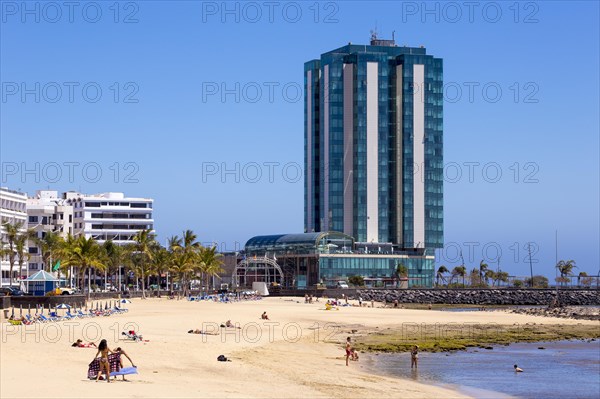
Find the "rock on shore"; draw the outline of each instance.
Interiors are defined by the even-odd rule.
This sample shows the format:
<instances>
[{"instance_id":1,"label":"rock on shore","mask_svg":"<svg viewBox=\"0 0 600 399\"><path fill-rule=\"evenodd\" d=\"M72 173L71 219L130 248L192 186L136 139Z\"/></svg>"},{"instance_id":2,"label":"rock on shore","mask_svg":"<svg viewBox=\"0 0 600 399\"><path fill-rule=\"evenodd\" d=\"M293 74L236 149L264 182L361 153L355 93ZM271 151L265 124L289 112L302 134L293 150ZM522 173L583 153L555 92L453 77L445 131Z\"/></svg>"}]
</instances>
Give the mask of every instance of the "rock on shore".
<instances>
[{"instance_id":1,"label":"rock on shore","mask_svg":"<svg viewBox=\"0 0 600 399\"><path fill-rule=\"evenodd\" d=\"M448 290L444 289L378 289L372 290L357 290L355 297L361 297L366 301L393 302L397 300L399 303L444 304L505 305L548 305L555 303L556 291L549 289L455 289ZM581 306L600 305L600 291L594 290L561 290L559 294L559 304L564 305Z\"/></svg>"},{"instance_id":2,"label":"rock on shore","mask_svg":"<svg viewBox=\"0 0 600 399\"><path fill-rule=\"evenodd\" d=\"M509 310L513 313L551 317L554 317L589 320L600 320L600 308L596 307L566 306L563 307L547 308L518 308Z\"/></svg>"}]
</instances>

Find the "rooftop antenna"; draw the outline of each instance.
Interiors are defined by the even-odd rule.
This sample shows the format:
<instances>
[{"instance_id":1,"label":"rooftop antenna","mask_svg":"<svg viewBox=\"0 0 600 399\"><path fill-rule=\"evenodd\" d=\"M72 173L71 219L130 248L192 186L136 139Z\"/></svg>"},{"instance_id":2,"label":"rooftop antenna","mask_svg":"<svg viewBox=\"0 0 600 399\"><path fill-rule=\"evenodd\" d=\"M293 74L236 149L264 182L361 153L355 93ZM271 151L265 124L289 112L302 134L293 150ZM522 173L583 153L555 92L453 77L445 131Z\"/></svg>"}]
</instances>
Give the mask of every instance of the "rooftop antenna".
<instances>
[{"instance_id":1,"label":"rooftop antenna","mask_svg":"<svg viewBox=\"0 0 600 399\"><path fill-rule=\"evenodd\" d=\"M377 40L377 28L376 26L374 30L370 30L371 38L370 40L372 41Z\"/></svg>"},{"instance_id":2,"label":"rooftop antenna","mask_svg":"<svg viewBox=\"0 0 600 399\"><path fill-rule=\"evenodd\" d=\"M392 40L395 41L395 31L396 30L392 31Z\"/></svg>"}]
</instances>

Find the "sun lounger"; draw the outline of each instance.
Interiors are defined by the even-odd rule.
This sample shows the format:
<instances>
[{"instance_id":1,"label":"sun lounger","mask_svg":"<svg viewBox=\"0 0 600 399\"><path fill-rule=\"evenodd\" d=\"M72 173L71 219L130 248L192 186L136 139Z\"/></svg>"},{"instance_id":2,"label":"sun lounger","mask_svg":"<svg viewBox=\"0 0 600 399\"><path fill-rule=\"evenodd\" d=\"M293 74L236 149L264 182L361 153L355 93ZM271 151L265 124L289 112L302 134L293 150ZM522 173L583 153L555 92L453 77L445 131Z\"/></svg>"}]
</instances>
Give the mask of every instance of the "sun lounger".
<instances>
[{"instance_id":1,"label":"sun lounger","mask_svg":"<svg viewBox=\"0 0 600 399\"><path fill-rule=\"evenodd\" d=\"M39 319L42 323L53 322L58 321L60 320L56 317L51 317L53 316L47 317L42 314L40 314Z\"/></svg>"}]
</instances>

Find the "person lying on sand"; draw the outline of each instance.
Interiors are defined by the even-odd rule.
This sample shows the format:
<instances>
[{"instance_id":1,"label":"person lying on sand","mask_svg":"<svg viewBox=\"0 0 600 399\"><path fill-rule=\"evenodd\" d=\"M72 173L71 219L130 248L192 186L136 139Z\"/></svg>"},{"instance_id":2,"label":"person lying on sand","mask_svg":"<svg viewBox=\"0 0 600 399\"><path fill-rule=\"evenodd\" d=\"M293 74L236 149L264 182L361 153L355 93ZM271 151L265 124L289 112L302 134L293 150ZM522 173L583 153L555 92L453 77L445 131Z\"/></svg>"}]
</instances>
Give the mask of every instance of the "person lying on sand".
<instances>
[{"instance_id":1,"label":"person lying on sand","mask_svg":"<svg viewBox=\"0 0 600 399\"><path fill-rule=\"evenodd\" d=\"M202 330L198 329L192 329L188 331L188 333L193 334L213 335L219 335L218 333L214 333L204 332Z\"/></svg>"},{"instance_id":2,"label":"person lying on sand","mask_svg":"<svg viewBox=\"0 0 600 399\"><path fill-rule=\"evenodd\" d=\"M225 325L226 328L235 328L236 326L230 321L232 320L227 320L224 325ZM237 328L242 328L238 326Z\"/></svg>"},{"instance_id":3,"label":"person lying on sand","mask_svg":"<svg viewBox=\"0 0 600 399\"><path fill-rule=\"evenodd\" d=\"M84 343L83 342L81 339L76 339L78 340L71 345L73 347L86 348L97 347L97 346L94 342Z\"/></svg>"}]
</instances>

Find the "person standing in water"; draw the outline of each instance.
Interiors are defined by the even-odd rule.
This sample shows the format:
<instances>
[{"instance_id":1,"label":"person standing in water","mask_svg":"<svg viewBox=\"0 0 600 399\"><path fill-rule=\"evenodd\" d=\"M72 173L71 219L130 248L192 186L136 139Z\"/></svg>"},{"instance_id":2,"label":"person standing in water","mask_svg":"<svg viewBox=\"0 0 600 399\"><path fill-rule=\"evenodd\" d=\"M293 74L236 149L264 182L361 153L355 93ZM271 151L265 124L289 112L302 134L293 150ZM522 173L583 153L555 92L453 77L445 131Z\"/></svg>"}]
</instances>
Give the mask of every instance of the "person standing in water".
<instances>
[{"instance_id":1,"label":"person standing in water","mask_svg":"<svg viewBox=\"0 0 600 399\"><path fill-rule=\"evenodd\" d=\"M414 369L418 368L418 345L414 345L412 350L411 351L411 369L416 368Z\"/></svg>"}]
</instances>

